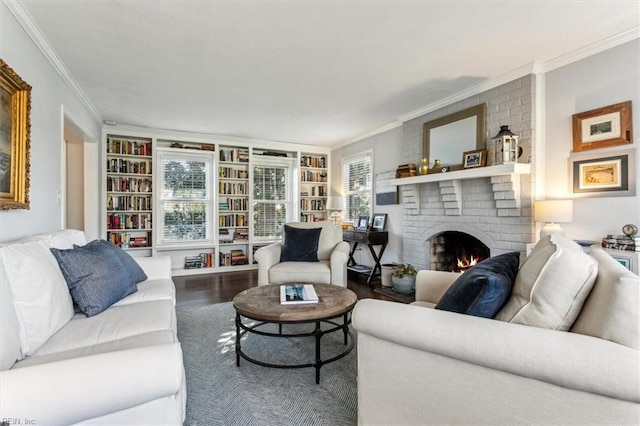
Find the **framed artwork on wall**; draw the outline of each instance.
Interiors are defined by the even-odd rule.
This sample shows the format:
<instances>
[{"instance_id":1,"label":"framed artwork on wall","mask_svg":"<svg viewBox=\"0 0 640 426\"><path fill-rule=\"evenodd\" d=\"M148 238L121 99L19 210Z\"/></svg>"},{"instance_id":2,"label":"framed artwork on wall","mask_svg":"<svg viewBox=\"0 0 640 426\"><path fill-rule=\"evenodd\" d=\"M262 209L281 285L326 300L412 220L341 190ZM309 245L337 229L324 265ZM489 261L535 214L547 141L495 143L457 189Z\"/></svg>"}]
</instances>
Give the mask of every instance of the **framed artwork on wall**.
<instances>
[{"instance_id":1,"label":"framed artwork on wall","mask_svg":"<svg viewBox=\"0 0 640 426\"><path fill-rule=\"evenodd\" d=\"M573 125L573 151L577 152L621 145L633 143L632 134L631 105L631 101L624 102L572 115Z\"/></svg>"},{"instance_id":2,"label":"framed artwork on wall","mask_svg":"<svg viewBox=\"0 0 640 426\"><path fill-rule=\"evenodd\" d=\"M633 175L634 171L635 149L609 153L605 155L595 155L575 156L569 157L569 166L571 191L575 197L629 196L635 196L635 179Z\"/></svg>"},{"instance_id":3,"label":"framed artwork on wall","mask_svg":"<svg viewBox=\"0 0 640 426\"><path fill-rule=\"evenodd\" d=\"M4 61L0 58L0 209L29 209L29 200L28 196L29 186L30 126L31 86L22 80Z\"/></svg>"}]
</instances>

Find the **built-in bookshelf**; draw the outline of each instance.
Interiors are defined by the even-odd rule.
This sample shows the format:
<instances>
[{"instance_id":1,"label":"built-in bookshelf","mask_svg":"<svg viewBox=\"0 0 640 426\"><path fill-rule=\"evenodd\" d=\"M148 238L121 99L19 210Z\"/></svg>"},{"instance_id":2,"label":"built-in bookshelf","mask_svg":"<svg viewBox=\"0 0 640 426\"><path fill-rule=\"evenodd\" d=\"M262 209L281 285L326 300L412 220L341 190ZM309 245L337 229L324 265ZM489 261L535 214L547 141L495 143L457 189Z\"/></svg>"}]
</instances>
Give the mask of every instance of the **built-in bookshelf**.
<instances>
[{"instance_id":1,"label":"built-in bookshelf","mask_svg":"<svg viewBox=\"0 0 640 426\"><path fill-rule=\"evenodd\" d=\"M248 264L250 213L249 200L250 196L249 173L249 148L233 146L220 146L218 157L218 220L219 266L235 266Z\"/></svg>"},{"instance_id":2,"label":"built-in bookshelf","mask_svg":"<svg viewBox=\"0 0 640 426\"><path fill-rule=\"evenodd\" d=\"M299 189L300 187L299 201L300 221L306 222L310 222L327 220L326 204L328 193L328 171L327 156L323 154L301 153L300 158L300 170Z\"/></svg>"},{"instance_id":3,"label":"built-in bookshelf","mask_svg":"<svg viewBox=\"0 0 640 426\"><path fill-rule=\"evenodd\" d=\"M147 138L107 135L106 152L106 239L126 250L149 250L152 246L153 200L153 161L152 140Z\"/></svg>"}]
</instances>

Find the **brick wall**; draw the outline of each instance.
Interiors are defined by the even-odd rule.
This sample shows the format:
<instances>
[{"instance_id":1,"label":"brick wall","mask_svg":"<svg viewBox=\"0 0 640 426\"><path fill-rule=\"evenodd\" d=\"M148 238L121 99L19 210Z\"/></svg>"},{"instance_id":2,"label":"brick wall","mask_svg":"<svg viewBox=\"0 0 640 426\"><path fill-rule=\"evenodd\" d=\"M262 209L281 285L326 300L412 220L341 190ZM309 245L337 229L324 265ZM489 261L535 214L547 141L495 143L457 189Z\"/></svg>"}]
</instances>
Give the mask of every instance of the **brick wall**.
<instances>
[{"instance_id":1,"label":"brick wall","mask_svg":"<svg viewBox=\"0 0 640 426\"><path fill-rule=\"evenodd\" d=\"M430 265L430 238L442 232L452 230L468 233L481 241L491 249L491 257L508 251L525 252L526 244L533 241L535 225L532 220L532 201L535 197L534 187L535 143L535 76L529 75L406 122L403 126L403 163L418 163L423 154L423 123L486 102L486 141L488 151L488 165L492 163L493 153L491 138L497 134L501 125L508 125L511 131L519 135L523 153L518 162L532 162L532 175L519 175L515 178L505 177L481 178L468 180L433 182L400 187L404 206L403 221L403 261L410 263L421 269L428 269ZM454 185L459 185L458 200L450 195Z\"/></svg>"}]
</instances>

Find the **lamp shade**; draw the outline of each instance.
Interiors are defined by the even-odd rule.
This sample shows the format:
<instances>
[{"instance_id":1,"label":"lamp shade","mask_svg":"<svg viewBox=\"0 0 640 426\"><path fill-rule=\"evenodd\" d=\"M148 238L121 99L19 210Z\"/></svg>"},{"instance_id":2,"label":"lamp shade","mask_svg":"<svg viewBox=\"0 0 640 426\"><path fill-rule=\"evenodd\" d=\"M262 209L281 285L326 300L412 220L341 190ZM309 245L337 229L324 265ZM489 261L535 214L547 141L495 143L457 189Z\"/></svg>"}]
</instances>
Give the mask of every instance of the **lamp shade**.
<instances>
[{"instance_id":1,"label":"lamp shade","mask_svg":"<svg viewBox=\"0 0 640 426\"><path fill-rule=\"evenodd\" d=\"M346 204L344 198L340 196L328 196L327 200L326 209L330 211L345 210L346 208Z\"/></svg>"},{"instance_id":2,"label":"lamp shade","mask_svg":"<svg viewBox=\"0 0 640 426\"><path fill-rule=\"evenodd\" d=\"M565 223L572 221L572 211L573 204L572 200L537 200L534 205L534 217L536 221L541 222Z\"/></svg>"}]
</instances>

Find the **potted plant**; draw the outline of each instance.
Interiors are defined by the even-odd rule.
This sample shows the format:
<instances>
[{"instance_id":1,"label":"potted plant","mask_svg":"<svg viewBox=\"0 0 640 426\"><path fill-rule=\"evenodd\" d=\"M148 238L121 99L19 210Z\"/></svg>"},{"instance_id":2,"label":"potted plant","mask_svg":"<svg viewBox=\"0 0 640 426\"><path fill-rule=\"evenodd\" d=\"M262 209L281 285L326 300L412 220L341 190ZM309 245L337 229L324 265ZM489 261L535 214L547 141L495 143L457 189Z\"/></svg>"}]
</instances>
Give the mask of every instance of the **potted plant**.
<instances>
[{"instance_id":1,"label":"potted plant","mask_svg":"<svg viewBox=\"0 0 640 426\"><path fill-rule=\"evenodd\" d=\"M414 291L415 286L415 282L417 271L411 264L407 264L399 263L394 268L392 275L392 281L394 290L401 293L410 293Z\"/></svg>"}]
</instances>

